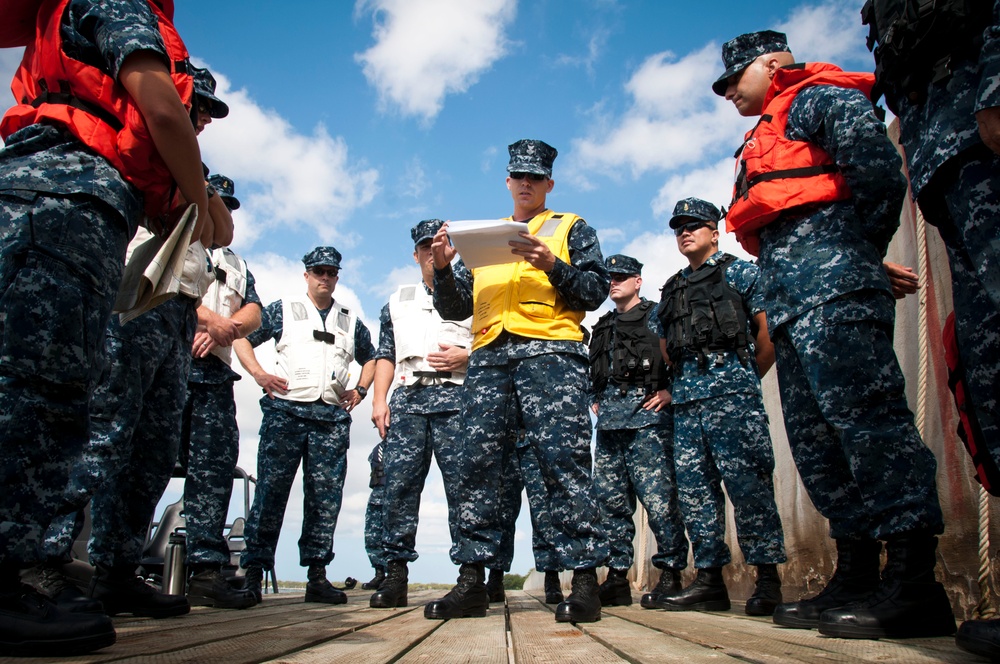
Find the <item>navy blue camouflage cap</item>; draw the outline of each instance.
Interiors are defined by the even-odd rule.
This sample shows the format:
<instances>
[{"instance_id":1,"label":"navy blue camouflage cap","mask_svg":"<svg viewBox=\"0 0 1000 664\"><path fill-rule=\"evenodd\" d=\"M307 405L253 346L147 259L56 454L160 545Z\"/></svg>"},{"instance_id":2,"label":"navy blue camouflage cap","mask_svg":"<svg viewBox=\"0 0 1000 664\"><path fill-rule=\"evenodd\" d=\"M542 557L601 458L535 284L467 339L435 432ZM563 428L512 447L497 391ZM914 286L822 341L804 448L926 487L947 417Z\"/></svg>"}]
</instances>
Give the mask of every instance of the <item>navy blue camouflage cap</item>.
<instances>
[{"instance_id":1,"label":"navy blue camouflage cap","mask_svg":"<svg viewBox=\"0 0 1000 664\"><path fill-rule=\"evenodd\" d=\"M610 274L641 275L643 264L633 257L621 254L615 254L605 259L605 265Z\"/></svg>"},{"instance_id":2,"label":"navy blue camouflage cap","mask_svg":"<svg viewBox=\"0 0 1000 664\"><path fill-rule=\"evenodd\" d=\"M717 224L724 215L717 206L709 202L699 198L690 197L677 202L674 208L672 217L669 222L669 227L675 229L687 223L689 219L703 220Z\"/></svg>"},{"instance_id":3,"label":"navy blue camouflage cap","mask_svg":"<svg viewBox=\"0 0 1000 664\"><path fill-rule=\"evenodd\" d=\"M307 270L314 267L321 266L332 267L340 270L340 265L342 256L334 247L330 246L324 247L317 247L310 252L303 256L302 260Z\"/></svg>"},{"instance_id":4,"label":"navy blue camouflage cap","mask_svg":"<svg viewBox=\"0 0 1000 664\"><path fill-rule=\"evenodd\" d=\"M220 99L215 94L217 83L215 78L207 68L193 68L193 83L195 96L196 95L209 101L209 113L213 119L218 119L225 118L229 112L229 107Z\"/></svg>"},{"instance_id":5,"label":"navy blue camouflage cap","mask_svg":"<svg viewBox=\"0 0 1000 664\"><path fill-rule=\"evenodd\" d=\"M510 159L507 171L511 173L518 172L539 174L551 177L553 163L558 153L556 149L540 140L530 139L522 139L508 146Z\"/></svg>"},{"instance_id":6,"label":"navy blue camouflage cap","mask_svg":"<svg viewBox=\"0 0 1000 664\"><path fill-rule=\"evenodd\" d=\"M216 174L209 177L208 181L216 190L226 206L231 211L239 209L241 204L234 194L234 184L233 180L223 175Z\"/></svg>"},{"instance_id":7,"label":"navy blue camouflage cap","mask_svg":"<svg viewBox=\"0 0 1000 664\"><path fill-rule=\"evenodd\" d=\"M724 96L728 85L728 78L742 71L759 57L767 53L790 52L785 33L769 30L756 32L743 34L723 44L722 49L722 58L726 70L712 86L713 91L718 95Z\"/></svg>"},{"instance_id":8,"label":"navy blue camouflage cap","mask_svg":"<svg viewBox=\"0 0 1000 664\"><path fill-rule=\"evenodd\" d=\"M444 222L438 219L430 219L421 221L411 229L411 236L415 248L426 240L433 238Z\"/></svg>"}]
</instances>

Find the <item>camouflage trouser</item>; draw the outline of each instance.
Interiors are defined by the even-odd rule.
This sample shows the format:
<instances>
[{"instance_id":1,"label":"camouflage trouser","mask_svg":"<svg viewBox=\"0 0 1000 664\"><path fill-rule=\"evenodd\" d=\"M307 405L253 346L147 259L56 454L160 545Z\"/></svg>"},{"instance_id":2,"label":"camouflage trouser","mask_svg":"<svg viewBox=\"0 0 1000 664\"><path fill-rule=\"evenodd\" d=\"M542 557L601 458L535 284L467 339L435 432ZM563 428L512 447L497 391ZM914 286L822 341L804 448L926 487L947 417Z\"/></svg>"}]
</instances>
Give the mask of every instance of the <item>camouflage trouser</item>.
<instances>
[{"instance_id":1,"label":"camouflage trouser","mask_svg":"<svg viewBox=\"0 0 1000 664\"><path fill-rule=\"evenodd\" d=\"M775 502L773 484L774 456L762 397L758 394L731 394L674 405L674 456L680 505L691 541L696 568L703 568L727 565L732 559L726 540L725 499L722 482L733 505L738 541L746 562L752 565L785 562L783 531Z\"/></svg>"},{"instance_id":2,"label":"camouflage trouser","mask_svg":"<svg viewBox=\"0 0 1000 664\"><path fill-rule=\"evenodd\" d=\"M80 510L87 500L73 502L64 492L71 470L90 439L89 400L104 367L104 335L123 270L127 233L125 219L97 199L85 196L51 197L27 191L4 191L0 193L0 487L0 560L22 565L39 560L42 535L53 518Z\"/></svg>"},{"instance_id":3,"label":"camouflage trouser","mask_svg":"<svg viewBox=\"0 0 1000 664\"><path fill-rule=\"evenodd\" d=\"M367 505L365 517L365 549L371 563L372 567L384 567L388 561L383 550L383 542L385 530L383 520L385 484L372 487Z\"/></svg>"},{"instance_id":4,"label":"camouflage trouser","mask_svg":"<svg viewBox=\"0 0 1000 664\"><path fill-rule=\"evenodd\" d=\"M608 547L591 481L591 423L588 411L588 369L582 358L567 354L549 353L510 362L502 366L472 366L465 381L467 405L462 458L475 461L463 468L459 514L459 537L450 555L455 563L495 560L501 539L500 519L497 508L505 451L510 446L510 432L522 423L527 433L527 444L532 447L538 462L538 475L545 490L543 503L551 516L553 546L562 569L588 568L605 564L608 554ZM526 485L540 481L534 477L526 477Z\"/></svg>"},{"instance_id":5,"label":"camouflage trouser","mask_svg":"<svg viewBox=\"0 0 1000 664\"><path fill-rule=\"evenodd\" d=\"M637 496L647 511L649 523L657 542L657 552L652 558L653 565L659 568L684 569L687 563L688 544L678 505L676 480L674 474L672 428L669 424L638 429L598 430L595 451L595 486L610 544L609 567L627 571L633 564L634 515Z\"/></svg>"},{"instance_id":6,"label":"camouflage trouser","mask_svg":"<svg viewBox=\"0 0 1000 664\"><path fill-rule=\"evenodd\" d=\"M495 559L487 563L489 568L510 571L513 560L517 518L520 512L522 490L527 489L532 529L532 549L537 571L562 570L558 556L550 542L554 541L551 520L546 499L546 492L534 451L525 437L518 437L515 453L505 452L503 465L504 469L501 481L498 515L500 520L501 538ZM526 486L522 478L530 478Z\"/></svg>"},{"instance_id":7,"label":"camouflage trouser","mask_svg":"<svg viewBox=\"0 0 1000 664\"><path fill-rule=\"evenodd\" d=\"M920 197L920 207L927 220L938 228L947 247L951 270L958 348L965 371L965 381L971 406L982 430L986 444L993 458L1000 464L1000 333L1000 241L1000 157L986 148L970 151L942 167Z\"/></svg>"},{"instance_id":8,"label":"camouflage trouser","mask_svg":"<svg viewBox=\"0 0 1000 664\"><path fill-rule=\"evenodd\" d=\"M119 325L117 318L112 319L106 343L109 360L108 370L91 401L92 438L82 465L75 472L74 490L90 484L96 488L92 500L90 554L93 563L109 567L139 565L148 528L157 504L172 475L179 448L182 414L191 359L190 351L196 324L195 300L177 296L124 325Z\"/></svg>"},{"instance_id":9,"label":"camouflage trouser","mask_svg":"<svg viewBox=\"0 0 1000 664\"><path fill-rule=\"evenodd\" d=\"M813 309L777 329L773 334L781 398L787 435L795 463L815 507L829 520L832 538L867 537L881 538L915 530L943 531L943 522L936 489L934 455L921 440L904 396L904 379L892 346L890 327L872 321L832 322L828 320L837 303L833 302Z\"/></svg>"},{"instance_id":10,"label":"camouflage trouser","mask_svg":"<svg viewBox=\"0 0 1000 664\"><path fill-rule=\"evenodd\" d=\"M461 456L462 420L460 412L449 412L423 415L418 414L393 412L386 438L384 457L386 484L384 498L383 520L384 536L382 546L386 561L399 560L412 561L418 558L415 546L420 499L433 454L441 471L448 506L449 526L453 544L456 537L455 532L458 482L466 462Z\"/></svg>"},{"instance_id":11,"label":"camouflage trouser","mask_svg":"<svg viewBox=\"0 0 1000 664\"><path fill-rule=\"evenodd\" d=\"M305 567L314 564L327 565L333 558L333 538L340 509L347 466L346 452L349 446L350 421L333 422L300 418L278 409L267 409L263 416L257 460L257 482L255 495L245 533L246 548L241 558L241 567L254 565L273 570L276 547L290 490L301 459L303 466L303 485L304 499L302 532L299 540L300 564Z\"/></svg>"},{"instance_id":12,"label":"camouflage trouser","mask_svg":"<svg viewBox=\"0 0 1000 664\"><path fill-rule=\"evenodd\" d=\"M187 564L229 565L230 561L229 547L224 535L239 450L239 437L232 380L219 384L188 383L183 422L181 446L181 464L186 467L184 495Z\"/></svg>"}]
</instances>

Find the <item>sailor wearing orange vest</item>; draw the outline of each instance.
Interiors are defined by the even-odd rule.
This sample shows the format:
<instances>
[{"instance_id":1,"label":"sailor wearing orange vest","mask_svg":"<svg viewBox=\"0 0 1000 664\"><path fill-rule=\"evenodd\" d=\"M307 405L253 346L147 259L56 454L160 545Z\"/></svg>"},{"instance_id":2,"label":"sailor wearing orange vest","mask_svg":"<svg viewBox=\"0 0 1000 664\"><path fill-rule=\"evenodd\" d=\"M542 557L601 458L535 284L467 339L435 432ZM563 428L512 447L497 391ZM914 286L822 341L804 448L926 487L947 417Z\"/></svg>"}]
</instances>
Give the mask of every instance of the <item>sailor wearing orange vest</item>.
<instances>
[{"instance_id":1,"label":"sailor wearing orange vest","mask_svg":"<svg viewBox=\"0 0 1000 664\"><path fill-rule=\"evenodd\" d=\"M46 0L37 11L37 41L29 45L13 88L23 93L0 125L6 146L0 153L0 401L0 485L0 643L0 652L60 655L90 651L115 642L111 620L100 614L63 612L37 594L28 593L19 585L18 568L38 562L39 540L52 518L83 506L67 502L62 490L67 484L72 460L78 457L90 437L89 401L103 369L102 343L124 265L125 248L145 209L143 185L159 191L175 182L186 199L199 205L198 234L210 227L207 196L196 137L189 114L192 88L186 50L172 27L173 1L127 0ZM132 128L130 145L150 157L160 154L164 167L140 185L115 151L107 149L120 124ZM4 32L11 15L4 7Z\"/></svg>"},{"instance_id":2,"label":"sailor wearing orange vest","mask_svg":"<svg viewBox=\"0 0 1000 664\"><path fill-rule=\"evenodd\" d=\"M838 552L837 571L818 597L779 606L773 615L776 624L801 628L817 627L825 635L853 638L932 636L955 632L949 599L934 578L936 536L944 529L935 483L936 460L916 430L904 394L904 380L892 346L894 300L881 262L895 229L906 186L900 171L901 160L865 94L872 80L822 63L796 64L782 33L767 31L743 35L723 45L724 72L712 89L732 102L743 117L762 116L738 158L738 176L730 214L735 222L759 226L751 234L759 243L760 282L775 352L785 424L792 453L811 500L829 521ZM888 563L879 580L880 540L887 542Z\"/></svg>"},{"instance_id":3,"label":"sailor wearing orange vest","mask_svg":"<svg viewBox=\"0 0 1000 664\"><path fill-rule=\"evenodd\" d=\"M525 260L477 268L470 275L462 262L450 265L456 254L447 237L447 224L434 238L434 305L445 320L460 320L472 314L474 340L466 383L464 463L457 540L451 551L452 560L461 567L458 583L449 594L425 607L425 617L439 619L485 615L489 603L483 566L495 560L501 536L496 505L504 455L514 453L512 432L522 422L546 486L557 555L563 569L574 569L573 594L556 608L556 621L590 622L601 618L595 568L606 563L608 549L591 480L588 355L580 325L586 311L598 308L606 298L610 282L595 231L576 215L548 210L545 196L553 190L552 167L557 151L540 140L522 140L510 145L507 184L514 202L512 220L525 223L524 242L512 242L512 254Z\"/></svg>"}]
</instances>

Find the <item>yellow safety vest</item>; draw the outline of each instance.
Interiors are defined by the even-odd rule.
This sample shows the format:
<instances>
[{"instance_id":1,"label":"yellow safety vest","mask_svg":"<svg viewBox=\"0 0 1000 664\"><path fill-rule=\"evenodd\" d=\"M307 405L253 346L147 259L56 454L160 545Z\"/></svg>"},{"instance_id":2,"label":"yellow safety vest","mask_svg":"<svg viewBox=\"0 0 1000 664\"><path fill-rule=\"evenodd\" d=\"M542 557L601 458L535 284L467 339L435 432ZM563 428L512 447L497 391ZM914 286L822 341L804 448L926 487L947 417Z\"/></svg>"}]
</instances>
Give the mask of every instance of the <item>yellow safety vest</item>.
<instances>
[{"instance_id":1,"label":"yellow safety vest","mask_svg":"<svg viewBox=\"0 0 1000 664\"><path fill-rule=\"evenodd\" d=\"M472 327L474 335L473 350L486 346L498 337L503 329L523 337L540 339L583 341L581 324L586 312L569 308L559 296L544 272L530 265L526 260L515 262L473 269L474 285L474 311ZM557 213L546 210L526 223L527 230L545 243L556 257L569 264L568 233L580 217L570 213Z\"/></svg>"}]
</instances>

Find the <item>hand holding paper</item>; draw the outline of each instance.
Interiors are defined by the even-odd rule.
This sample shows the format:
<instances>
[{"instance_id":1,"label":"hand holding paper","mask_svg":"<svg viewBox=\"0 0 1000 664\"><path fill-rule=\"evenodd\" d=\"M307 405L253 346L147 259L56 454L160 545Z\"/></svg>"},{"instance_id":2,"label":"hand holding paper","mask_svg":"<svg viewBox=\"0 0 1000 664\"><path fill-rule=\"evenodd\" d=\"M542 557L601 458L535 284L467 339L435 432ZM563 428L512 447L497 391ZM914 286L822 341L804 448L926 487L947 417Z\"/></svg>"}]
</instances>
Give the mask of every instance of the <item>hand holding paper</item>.
<instances>
[{"instance_id":1,"label":"hand holding paper","mask_svg":"<svg viewBox=\"0 0 1000 664\"><path fill-rule=\"evenodd\" d=\"M526 224L503 220L466 220L449 222L438 233L446 230L467 267L472 268L515 262L522 259L513 249L514 243L523 244L528 241L518 233L527 229Z\"/></svg>"}]
</instances>

